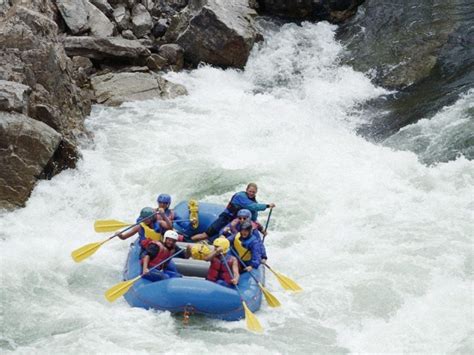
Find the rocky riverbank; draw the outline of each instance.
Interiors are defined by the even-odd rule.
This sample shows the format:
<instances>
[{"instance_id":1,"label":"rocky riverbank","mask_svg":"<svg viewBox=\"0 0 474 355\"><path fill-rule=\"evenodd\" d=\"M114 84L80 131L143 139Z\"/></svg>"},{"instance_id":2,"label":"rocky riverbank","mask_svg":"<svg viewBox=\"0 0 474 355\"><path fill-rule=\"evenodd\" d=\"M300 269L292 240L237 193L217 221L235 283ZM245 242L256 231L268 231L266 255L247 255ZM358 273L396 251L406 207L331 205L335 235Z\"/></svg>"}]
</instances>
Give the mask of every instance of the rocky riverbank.
<instances>
[{"instance_id":1,"label":"rocky riverbank","mask_svg":"<svg viewBox=\"0 0 474 355\"><path fill-rule=\"evenodd\" d=\"M328 20L338 23L353 15L362 0L346 1L318 1L312 2L235 0L5 0L0 2L0 144L0 208L12 208L24 205L38 178L49 178L66 168L74 168L79 156L77 145L80 138L87 134L83 123L93 104L119 105L125 101L175 97L186 94L186 88L162 78L163 71L177 71L204 63L224 67L243 68L254 44L263 39L254 22L258 14L287 17L291 19Z\"/></svg>"}]
</instances>

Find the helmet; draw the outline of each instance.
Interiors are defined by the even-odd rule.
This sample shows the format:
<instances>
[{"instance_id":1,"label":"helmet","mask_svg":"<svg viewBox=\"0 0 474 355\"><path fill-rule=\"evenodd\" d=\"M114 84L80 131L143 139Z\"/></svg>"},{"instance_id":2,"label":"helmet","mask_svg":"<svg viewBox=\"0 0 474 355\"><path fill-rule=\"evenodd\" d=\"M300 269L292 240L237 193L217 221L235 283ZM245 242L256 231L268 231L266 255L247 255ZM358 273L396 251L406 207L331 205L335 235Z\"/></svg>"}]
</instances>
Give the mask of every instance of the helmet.
<instances>
[{"instance_id":1,"label":"helmet","mask_svg":"<svg viewBox=\"0 0 474 355\"><path fill-rule=\"evenodd\" d=\"M149 207L146 207L142 209L140 213L140 217L138 217L142 220L150 217L155 216L155 210L153 208Z\"/></svg>"},{"instance_id":2,"label":"helmet","mask_svg":"<svg viewBox=\"0 0 474 355\"><path fill-rule=\"evenodd\" d=\"M241 231L244 230L252 231L252 223L249 221L243 221L245 222L241 223L240 228Z\"/></svg>"},{"instance_id":3,"label":"helmet","mask_svg":"<svg viewBox=\"0 0 474 355\"><path fill-rule=\"evenodd\" d=\"M216 239L215 239L213 243L213 244L217 249L217 247L221 247L223 250L223 254L227 253L230 247L230 242L224 237L220 237Z\"/></svg>"},{"instance_id":4,"label":"helmet","mask_svg":"<svg viewBox=\"0 0 474 355\"><path fill-rule=\"evenodd\" d=\"M250 218L251 216L251 212L247 209L242 209L238 211L237 216L237 217L241 217Z\"/></svg>"},{"instance_id":5,"label":"helmet","mask_svg":"<svg viewBox=\"0 0 474 355\"><path fill-rule=\"evenodd\" d=\"M176 231L172 230L169 230L164 233L164 237L163 239L165 242L167 238L174 239L172 240L178 241L179 237L178 233Z\"/></svg>"},{"instance_id":6,"label":"helmet","mask_svg":"<svg viewBox=\"0 0 474 355\"><path fill-rule=\"evenodd\" d=\"M170 204L171 202L171 196L167 194L160 194L157 198L157 202L160 203Z\"/></svg>"},{"instance_id":7,"label":"helmet","mask_svg":"<svg viewBox=\"0 0 474 355\"><path fill-rule=\"evenodd\" d=\"M196 260L202 260L212 252L206 244L196 244L192 246L191 251L192 258Z\"/></svg>"}]
</instances>

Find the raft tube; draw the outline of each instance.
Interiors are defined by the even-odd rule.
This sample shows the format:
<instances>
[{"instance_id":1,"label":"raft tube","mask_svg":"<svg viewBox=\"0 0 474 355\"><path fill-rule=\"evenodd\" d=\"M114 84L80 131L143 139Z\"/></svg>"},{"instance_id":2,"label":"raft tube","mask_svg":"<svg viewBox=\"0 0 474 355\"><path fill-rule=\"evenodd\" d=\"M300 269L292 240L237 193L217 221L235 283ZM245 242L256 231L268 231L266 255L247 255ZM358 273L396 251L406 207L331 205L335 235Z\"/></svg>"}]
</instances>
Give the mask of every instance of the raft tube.
<instances>
[{"instance_id":1,"label":"raft tube","mask_svg":"<svg viewBox=\"0 0 474 355\"><path fill-rule=\"evenodd\" d=\"M209 262L188 259L172 258L179 272L183 274L183 278L175 278L154 282L142 278L135 282L132 287L124 296L127 302L133 307L137 307L177 313L190 312L203 315L212 318L233 321L244 318L244 312L240 296L235 289L222 286L210 281L205 280L209 266ZM262 295L260 288L253 278L247 273L243 273L240 278L238 286L247 305L252 312L259 310L261 305ZM183 226L179 233L190 236L206 229L224 208L213 204L199 203L199 227L196 232L190 225ZM140 261L141 248L137 240L131 245L123 275L125 280L131 279L141 274L142 268ZM252 272L263 285L264 283L264 269L262 266ZM187 202L179 203L175 210L182 219L186 214L182 204L187 208Z\"/></svg>"}]
</instances>

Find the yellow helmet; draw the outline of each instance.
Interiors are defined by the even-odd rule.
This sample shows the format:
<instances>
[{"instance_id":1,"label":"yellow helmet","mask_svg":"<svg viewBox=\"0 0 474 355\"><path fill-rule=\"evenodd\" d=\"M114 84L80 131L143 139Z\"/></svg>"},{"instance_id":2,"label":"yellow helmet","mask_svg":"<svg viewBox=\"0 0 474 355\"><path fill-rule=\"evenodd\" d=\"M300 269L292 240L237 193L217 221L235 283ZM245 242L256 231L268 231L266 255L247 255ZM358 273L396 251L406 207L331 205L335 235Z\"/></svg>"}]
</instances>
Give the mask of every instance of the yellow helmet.
<instances>
[{"instance_id":1,"label":"yellow helmet","mask_svg":"<svg viewBox=\"0 0 474 355\"><path fill-rule=\"evenodd\" d=\"M201 244L196 244L192 246L191 251L191 255L193 259L198 260L204 260L206 256L207 256L212 252L206 244L203 244L199 243Z\"/></svg>"},{"instance_id":2,"label":"yellow helmet","mask_svg":"<svg viewBox=\"0 0 474 355\"><path fill-rule=\"evenodd\" d=\"M230 242L224 237L222 236L214 240L213 244L217 249L217 247L221 247L223 250L223 254L227 253L230 247Z\"/></svg>"}]
</instances>

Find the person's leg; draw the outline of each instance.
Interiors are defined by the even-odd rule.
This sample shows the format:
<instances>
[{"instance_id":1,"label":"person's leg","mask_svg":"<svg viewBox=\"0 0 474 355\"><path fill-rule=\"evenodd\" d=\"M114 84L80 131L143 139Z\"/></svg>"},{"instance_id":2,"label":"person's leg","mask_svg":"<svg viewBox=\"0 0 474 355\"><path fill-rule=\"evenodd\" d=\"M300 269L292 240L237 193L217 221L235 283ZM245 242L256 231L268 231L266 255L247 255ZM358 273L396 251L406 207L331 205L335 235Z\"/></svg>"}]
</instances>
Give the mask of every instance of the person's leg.
<instances>
[{"instance_id":1,"label":"person's leg","mask_svg":"<svg viewBox=\"0 0 474 355\"><path fill-rule=\"evenodd\" d=\"M219 216L209 227L204 233L197 234L190 238L194 241L198 241L214 237L216 235L217 235L222 228L229 223L232 217L227 214L228 213L222 212Z\"/></svg>"}]
</instances>

